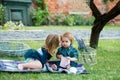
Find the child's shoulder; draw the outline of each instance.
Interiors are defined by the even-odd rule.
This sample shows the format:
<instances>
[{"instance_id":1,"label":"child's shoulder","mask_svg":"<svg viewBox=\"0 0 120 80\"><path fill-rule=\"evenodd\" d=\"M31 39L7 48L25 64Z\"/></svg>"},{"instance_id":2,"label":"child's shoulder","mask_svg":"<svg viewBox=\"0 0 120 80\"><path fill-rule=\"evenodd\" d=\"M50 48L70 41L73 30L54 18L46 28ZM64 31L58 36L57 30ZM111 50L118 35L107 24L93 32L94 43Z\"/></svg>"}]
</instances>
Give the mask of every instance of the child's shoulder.
<instances>
[{"instance_id":1,"label":"child's shoulder","mask_svg":"<svg viewBox=\"0 0 120 80\"><path fill-rule=\"evenodd\" d=\"M78 50L72 45L69 47L72 49Z\"/></svg>"}]
</instances>

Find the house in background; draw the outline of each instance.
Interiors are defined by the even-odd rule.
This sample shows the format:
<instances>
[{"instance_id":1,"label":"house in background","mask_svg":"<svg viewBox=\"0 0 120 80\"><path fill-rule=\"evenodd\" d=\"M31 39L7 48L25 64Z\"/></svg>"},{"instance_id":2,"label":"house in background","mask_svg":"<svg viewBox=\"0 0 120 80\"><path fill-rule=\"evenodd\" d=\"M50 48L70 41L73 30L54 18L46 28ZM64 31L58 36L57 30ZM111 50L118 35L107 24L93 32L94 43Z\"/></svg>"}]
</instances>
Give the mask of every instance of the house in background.
<instances>
[{"instance_id":1,"label":"house in background","mask_svg":"<svg viewBox=\"0 0 120 80\"><path fill-rule=\"evenodd\" d=\"M32 25L31 22L31 18L29 9L30 9L32 2L31 0L2 0L2 3L5 7L4 22L11 21L17 22L22 21L24 25Z\"/></svg>"},{"instance_id":2,"label":"house in background","mask_svg":"<svg viewBox=\"0 0 120 80\"><path fill-rule=\"evenodd\" d=\"M86 4L86 0L47 0L46 4L48 4L48 9L50 13L52 13L53 16L60 14L77 14L86 15L90 15L91 13L89 6Z\"/></svg>"},{"instance_id":3,"label":"house in background","mask_svg":"<svg viewBox=\"0 0 120 80\"><path fill-rule=\"evenodd\" d=\"M86 3L86 0L44 0L48 7L48 10L52 15L53 16L60 14L63 14L61 13L66 14L78 14L83 15L87 17L93 16L92 15L91 10L90 9ZM115 0L114 2L109 2L106 4L105 5L102 1L104 0L94 0L95 3L97 7L101 12L102 13L104 13L110 11L115 5L119 0ZM118 15L118 16L111 20L110 23L114 25L116 25L114 24L120 25L120 15Z\"/></svg>"},{"instance_id":4,"label":"house in background","mask_svg":"<svg viewBox=\"0 0 120 80\"><path fill-rule=\"evenodd\" d=\"M1 3L6 7L5 14L5 19L4 17L5 22L8 21L20 21L20 20L26 25L32 25L32 21L30 12L32 9L33 8L37 8L37 5L35 4L35 0L0 0L0 4ZM86 3L86 0L42 0L46 5L46 7L53 17L60 14L77 14L82 15L88 18L92 16L91 10L90 9ZM115 0L114 2L108 2L108 4L103 4L102 1L104 0L94 0L94 1L98 8L101 12L101 13L108 12L119 0ZM120 26L120 15L118 15L118 16L111 20L110 23L114 25L115 24L119 24Z\"/></svg>"}]
</instances>

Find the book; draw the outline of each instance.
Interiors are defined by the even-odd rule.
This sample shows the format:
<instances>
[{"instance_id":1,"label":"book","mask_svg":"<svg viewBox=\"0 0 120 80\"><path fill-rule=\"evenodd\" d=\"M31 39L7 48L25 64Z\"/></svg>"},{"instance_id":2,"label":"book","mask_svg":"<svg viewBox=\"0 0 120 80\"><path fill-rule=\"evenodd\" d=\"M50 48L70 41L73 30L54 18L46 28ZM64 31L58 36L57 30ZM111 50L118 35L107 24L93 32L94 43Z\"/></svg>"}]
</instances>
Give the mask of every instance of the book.
<instances>
[{"instance_id":1,"label":"book","mask_svg":"<svg viewBox=\"0 0 120 80\"><path fill-rule=\"evenodd\" d=\"M60 66L64 68L68 67L66 66L70 64L70 60L69 60L65 57L61 57Z\"/></svg>"}]
</instances>

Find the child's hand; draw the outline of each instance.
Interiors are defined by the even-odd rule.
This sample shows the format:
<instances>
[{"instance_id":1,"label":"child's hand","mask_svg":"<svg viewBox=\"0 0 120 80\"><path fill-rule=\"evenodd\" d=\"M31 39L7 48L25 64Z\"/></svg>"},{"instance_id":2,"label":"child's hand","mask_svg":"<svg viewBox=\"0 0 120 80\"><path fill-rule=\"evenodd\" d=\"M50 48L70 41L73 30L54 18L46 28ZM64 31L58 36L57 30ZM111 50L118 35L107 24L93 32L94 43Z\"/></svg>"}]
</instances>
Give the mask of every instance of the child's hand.
<instances>
[{"instance_id":1,"label":"child's hand","mask_svg":"<svg viewBox=\"0 0 120 80\"><path fill-rule=\"evenodd\" d=\"M67 57L68 60L73 61L77 61L77 58L75 58Z\"/></svg>"},{"instance_id":2,"label":"child's hand","mask_svg":"<svg viewBox=\"0 0 120 80\"><path fill-rule=\"evenodd\" d=\"M67 57L68 60L71 60L71 57Z\"/></svg>"},{"instance_id":3,"label":"child's hand","mask_svg":"<svg viewBox=\"0 0 120 80\"><path fill-rule=\"evenodd\" d=\"M65 67L69 70L71 66L69 65L71 64L69 64Z\"/></svg>"},{"instance_id":4,"label":"child's hand","mask_svg":"<svg viewBox=\"0 0 120 80\"><path fill-rule=\"evenodd\" d=\"M51 66L53 70L57 70L57 66L54 64Z\"/></svg>"},{"instance_id":5,"label":"child's hand","mask_svg":"<svg viewBox=\"0 0 120 80\"><path fill-rule=\"evenodd\" d=\"M58 55L60 56L60 60L63 56L63 55Z\"/></svg>"}]
</instances>

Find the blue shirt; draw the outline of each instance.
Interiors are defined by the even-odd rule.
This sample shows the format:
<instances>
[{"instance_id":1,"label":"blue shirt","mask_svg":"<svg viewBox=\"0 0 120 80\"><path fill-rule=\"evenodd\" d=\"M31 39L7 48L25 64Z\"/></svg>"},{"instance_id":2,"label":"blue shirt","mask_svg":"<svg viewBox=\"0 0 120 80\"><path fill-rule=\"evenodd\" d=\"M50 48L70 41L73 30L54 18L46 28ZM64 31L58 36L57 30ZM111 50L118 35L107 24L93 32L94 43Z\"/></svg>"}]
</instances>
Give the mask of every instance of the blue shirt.
<instances>
[{"instance_id":1,"label":"blue shirt","mask_svg":"<svg viewBox=\"0 0 120 80\"><path fill-rule=\"evenodd\" d=\"M63 55L65 57L77 58L78 60L78 53L77 49L75 49L72 45L67 48L62 47L58 48L57 54L55 55ZM70 65L73 66L77 65L73 60L72 62L71 60Z\"/></svg>"},{"instance_id":2,"label":"blue shirt","mask_svg":"<svg viewBox=\"0 0 120 80\"><path fill-rule=\"evenodd\" d=\"M72 46L70 46L67 48L62 47L58 48L57 55L63 55L65 57L78 58L78 53L76 49Z\"/></svg>"}]
</instances>

